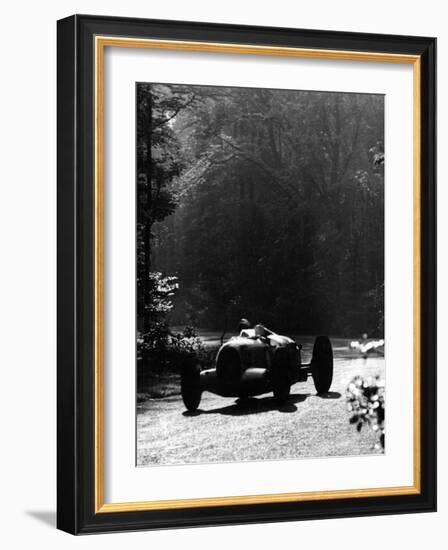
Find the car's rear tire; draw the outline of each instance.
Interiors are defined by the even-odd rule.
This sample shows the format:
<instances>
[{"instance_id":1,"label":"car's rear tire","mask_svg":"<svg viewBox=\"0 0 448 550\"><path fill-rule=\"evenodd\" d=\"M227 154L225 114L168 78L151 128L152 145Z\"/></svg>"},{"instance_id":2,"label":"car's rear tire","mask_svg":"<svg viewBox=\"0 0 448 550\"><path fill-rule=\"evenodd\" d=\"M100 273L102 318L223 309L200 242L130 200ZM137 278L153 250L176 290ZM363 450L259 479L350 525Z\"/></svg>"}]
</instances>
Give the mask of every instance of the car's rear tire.
<instances>
[{"instance_id":1,"label":"car's rear tire","mask_svg":"<svg viewBox=\"0 0 448 550\"><path fill-rule=\"evenodd\" d=\"M327 336L317 336L314 343L313 352L311 363L311 371L317 393L322 394L328 393L333 379L333 354L331 342Z\"/></svg>"},{"instance_id":2,"label":"car's rear tire","mask_svg":"<svg viewBox=\"0 0 448 550\"><path fill-rule=\"evenodd\" d=\"M198 409L201 399L202 393L200 379L200 375L201 369L197 363L196 356L193 354L186 359L181 372L181 393L184 405L189 412L193 412Z\"/></svg>"},{"instance_id":3,"label":"car's rear tire","mask_svg":"<svg viewBox=\"0 0 448 550\"><path fill-rule=\"evenodd\" d=\"M290 392L291 382L289 374L289 355L286 349L281 348L276 350L273 359L271 370L271 379L272 389L275 401L279 404L282 405L288 400Z\"/></svg>"}]
</instances>

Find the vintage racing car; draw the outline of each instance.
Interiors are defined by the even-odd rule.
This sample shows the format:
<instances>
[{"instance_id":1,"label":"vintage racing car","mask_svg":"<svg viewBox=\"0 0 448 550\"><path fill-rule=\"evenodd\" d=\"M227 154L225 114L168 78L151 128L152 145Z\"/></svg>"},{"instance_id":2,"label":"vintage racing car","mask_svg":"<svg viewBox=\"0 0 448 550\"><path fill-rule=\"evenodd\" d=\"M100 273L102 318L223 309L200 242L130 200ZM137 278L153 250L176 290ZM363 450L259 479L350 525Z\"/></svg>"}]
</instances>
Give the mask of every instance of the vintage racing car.
<instances>
[{"instance_id":1,"label":"vintage racing car","mask_svg":"<svg viewBox=\"0 0 448 550\"><path fill-rule=\"evenodd\" d=\"M276 334L259 324L252 328L241 330L240 334L222 345L217 354L214 368L201 370L194 354L190 355L182 370L181 377L181 392L184 404L188 411L195 411L199 406L203 391L209 391L221 396L242 398L259 395L272 391L275 399L279 404L285 403L289 397L291 385L301 381L306 381L309 375L313 377L315 387L318 394L328 393L331 385L333 374L333 354L331 342L327 336L316 336L310 363L304 365L301 360L301 345L288 337Z\"/></svg>"}]
</instances>

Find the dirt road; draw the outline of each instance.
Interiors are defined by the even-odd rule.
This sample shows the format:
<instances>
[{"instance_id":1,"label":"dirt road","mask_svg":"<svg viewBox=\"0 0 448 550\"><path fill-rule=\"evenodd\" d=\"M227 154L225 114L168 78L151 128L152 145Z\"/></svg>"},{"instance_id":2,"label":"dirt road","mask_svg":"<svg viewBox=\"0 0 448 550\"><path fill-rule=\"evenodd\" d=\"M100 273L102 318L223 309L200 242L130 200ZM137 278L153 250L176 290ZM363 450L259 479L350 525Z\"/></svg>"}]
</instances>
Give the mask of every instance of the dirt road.
<instances>
[{"instance_id":1,"label":"dirt road","mask_svg":"<svg viewBox=\"0 0 448 550\"><path fill-rule=\"evenodd\" d=\"M201 463L287 458L373 454L381 452L374 448L376 437L369 429L363 429L360 434L350 423L345 398L346 387L355 375L370 376L379 374L384 378L384 358L378 357L348 359L335 357L334 378L330 393L324 397L316 395L312 379L292 386L289 402L279 410L269 393L240 403L233 398L224 398L205 392L198 411L194 414L186 413L180 395L159 399L150 399L138 405L137 418L137 465Z\"/></svg>"}]
</instances>

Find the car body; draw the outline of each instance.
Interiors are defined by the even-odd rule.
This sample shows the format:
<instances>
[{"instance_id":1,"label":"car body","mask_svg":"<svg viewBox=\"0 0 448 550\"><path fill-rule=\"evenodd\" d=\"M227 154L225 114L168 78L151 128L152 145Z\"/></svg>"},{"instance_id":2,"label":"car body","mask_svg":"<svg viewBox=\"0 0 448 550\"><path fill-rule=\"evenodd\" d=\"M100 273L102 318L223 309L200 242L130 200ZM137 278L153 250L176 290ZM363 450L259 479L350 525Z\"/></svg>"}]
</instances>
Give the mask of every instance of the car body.
<instances>
[{"instance_id":1,"label":"car body","mask_svg":"<svg viewBox=\"0 0 448 550\"><path fill-rule=\"evenodd\" d=\"M301 358L302 346L289 337L277 334L261 325L257 325L253 328L243 329L238 336L232 338L221 346L217 354L214 368L201 370L195 356L191 355L184 366L181 378L181 392L186 409L193 412L198 408L203 391L209 391L221 396L242 398L259 395L272 391L277 402L281 405L287 401L291 385L300 381L306 381L310 374L313 378L316 389L319 394L328 392L331 386L333 371L333 355L331 343L327 336L318 336L315 340L311 362L303 365Z\"/></svg>"}]
</instances>

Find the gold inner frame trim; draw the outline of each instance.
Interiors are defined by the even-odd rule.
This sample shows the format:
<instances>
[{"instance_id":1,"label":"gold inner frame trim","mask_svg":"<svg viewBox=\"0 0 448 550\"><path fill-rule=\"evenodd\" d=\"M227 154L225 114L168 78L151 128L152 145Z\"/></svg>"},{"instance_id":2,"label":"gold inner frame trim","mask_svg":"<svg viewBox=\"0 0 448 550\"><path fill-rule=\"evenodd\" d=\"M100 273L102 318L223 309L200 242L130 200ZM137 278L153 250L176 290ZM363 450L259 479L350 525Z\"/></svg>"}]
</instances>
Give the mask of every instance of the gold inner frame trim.
<instances>
[{"instance_id":1,"label":"gold inner frame trim","mask_svg":"<svg viewBox=\"0 0 448 550\"><path fill-rule=\"evenodd\" d=\"M421 95L421 56L388 53L282 47L190 41L127 38L111 36L96 36L94 45L95 65L95 249L95 299L94 324L95 328L94 363L95 403L94 446L95 450L94 483L95 488L94 503L95 513L121 512L270 503L292 502L420 494L421 490L421 429L420 418L421 396L420 378L421 360L420 327L421 306L420 302L421 258ZM104 53L106 47L137 48L148 48L169 50L295 57L320 59L400 63L413 64L413 246L414 254L413 277L414 352L413 357L413 421L414 457L413 485L407 486L270 494L133 502L105 503L104 498Z\"/></svg>"}]
</instances>

